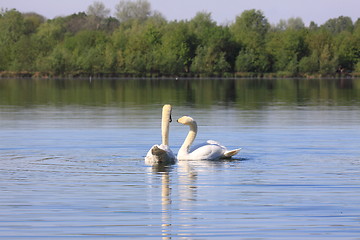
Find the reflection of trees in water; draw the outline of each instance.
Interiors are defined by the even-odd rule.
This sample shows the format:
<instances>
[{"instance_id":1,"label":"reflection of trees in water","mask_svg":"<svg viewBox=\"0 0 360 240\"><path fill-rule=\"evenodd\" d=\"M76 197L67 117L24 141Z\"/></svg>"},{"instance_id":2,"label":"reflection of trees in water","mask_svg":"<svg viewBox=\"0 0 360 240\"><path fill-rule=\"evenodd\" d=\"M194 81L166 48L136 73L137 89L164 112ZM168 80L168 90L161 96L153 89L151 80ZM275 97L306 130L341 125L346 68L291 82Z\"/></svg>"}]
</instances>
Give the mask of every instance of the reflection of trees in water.
<instances>
[{"instance_id":1,"label":"reflection of trees in water","mask_svg":"<svg viewBox=\"0 0 360 240\"><path fill-rule=\"evenodd\" d=\"M185 88L184 88L185 90L186 102L190 104L195 102L196 92L195 94L193 88L192 90L192 85L190 80L182 80L185 81Z\"/></svg>"},{"instance_id":2,"label":"reflection of trees in water","mask_svg":"<svg viewBox=\"0 0 360 240\"><path fill-rule=\"evenodd\" d=\"M343 79L338 79L337 83L337 87L340 89L353 89L354 85L353 87L353 81L352 79L342 78Z\"/></svg>"},{"instance_id":3,"label":"reflection of trees in water","mask_svg":"<svg viewBox=\"0 0 360 240\"><path fill-rule=\"evenodd\" d=\"M237 96L235 80L228 80L227 82L226 80L226 85L225 98L225 102L228 103L235 103L236 101L236 96Z\"/></svg>"},{"instance_id":4,"label":"reflection of trees in water","mask_svg":"<svg viewBox=\"0 0 360 240\"><path fill-rule=\"evenodd\" d=\"M22 79L3 79L0 83L0 105L36 105L69 104L97 106L102 105L113 105L130 106L139 105L144 106L156 104L165 100L174 104L192 106L200 106L205 107L217 104L235 105L240 108L255 109L280 102L286 105L306 104L307 102L321 104L339 101L343 104L353 104L353 99L359 99L360 79L257 79L148 79L99 79L93 78L92 80L86 79L44 79L40 80Z\"/></svg>"}]
</instances>

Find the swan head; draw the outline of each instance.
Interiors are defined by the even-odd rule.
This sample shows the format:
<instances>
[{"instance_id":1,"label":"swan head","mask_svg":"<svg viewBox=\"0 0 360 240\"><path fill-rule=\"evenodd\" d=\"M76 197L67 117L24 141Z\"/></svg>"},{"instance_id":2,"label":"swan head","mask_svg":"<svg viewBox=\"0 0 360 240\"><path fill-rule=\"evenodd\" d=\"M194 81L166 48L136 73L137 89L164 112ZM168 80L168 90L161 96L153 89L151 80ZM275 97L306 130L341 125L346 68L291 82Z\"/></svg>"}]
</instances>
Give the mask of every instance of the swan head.
<instances>
[{"instance_id":1,"label":"swan head","mask_svg":"<svg viewBox=\"0 0 360 240\"><path fill-rule=\"evenodd\" d=\"M184 116L180 118L177 120L177 122L185 125L189 125L195 122L194 119L188 116Z\"/></svg>"},{"instance_id":2,"label":"swan head","mask_svg":"<svg viewBox=\"0 0 360 240\"><path fill-rule=\"evenodd\" d=\"M165 104L163 107L163 114L167 115L169 119L169 122L172 122L172 118L171 116L172 110L172 106L169 104Z\"/></svg>"}]
</instances>

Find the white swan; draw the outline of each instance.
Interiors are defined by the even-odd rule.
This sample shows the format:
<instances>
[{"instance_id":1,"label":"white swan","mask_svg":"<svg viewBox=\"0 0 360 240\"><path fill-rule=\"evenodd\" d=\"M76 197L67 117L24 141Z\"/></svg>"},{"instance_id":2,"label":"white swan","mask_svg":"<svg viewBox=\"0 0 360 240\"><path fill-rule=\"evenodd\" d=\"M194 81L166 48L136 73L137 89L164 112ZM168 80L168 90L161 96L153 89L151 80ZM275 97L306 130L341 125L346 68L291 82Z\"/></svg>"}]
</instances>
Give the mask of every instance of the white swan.
<instances>
[{"instance_id":1,"label":"white swan","mask_svg":"<svg viewBox=\"0 0 360 240\"><path fill-rule=\"evenodd\" d=\"M161 125L162 139L162 144L158 145L154 145L148 152L145 158L145 163L150 165L159 164L159 163L164 164L171 164L175 163L176 159L175 155L173 153L168 145L169 143L169 125L172 120L171 119L171 112L172 108L171 105L167 104L163 106L162 113L162 121Z\"/></svg>"},{"instance_id":2,"label":"white swan","mask_svg":"<svg viewBox=\"0 0 360 240\"><path fill-rule=\"evenodd\" d=\"M204 143L191 147L191 146L194 141L197 134L197 125L196 121L192 118L188 116L183 116L177 120L179 123L190 126L190 130L184 142L179 151L177 156L178 160L216 160L226 158L230 158L239 152L241 149L228 150L217 142L212 140L209 140Z\"/></svg>"}]
</instances>

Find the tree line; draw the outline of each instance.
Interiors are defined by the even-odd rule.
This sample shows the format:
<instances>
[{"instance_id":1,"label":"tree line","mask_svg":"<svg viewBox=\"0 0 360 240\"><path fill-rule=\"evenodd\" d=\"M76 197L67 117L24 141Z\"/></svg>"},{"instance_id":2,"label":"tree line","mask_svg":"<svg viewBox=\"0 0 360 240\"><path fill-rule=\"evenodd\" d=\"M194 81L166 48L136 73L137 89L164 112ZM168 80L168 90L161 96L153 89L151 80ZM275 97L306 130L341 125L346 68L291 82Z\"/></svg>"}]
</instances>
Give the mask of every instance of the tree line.
<instances>
[{"instance_id":1,"label":"tree line","mask_svg":"<svg viewBox=\"0 0 360 240\"><path fill-rule=\"evenodd\" d=\"M167 21L161 13L152 10L149 2L145 0L130 1L122 0L116 6L116 17L110 16L110 11L100 2L95 2L88 7L87 11L48 20L36 13L22 13L14 9L0 11L0 76L65 77L100 76L114 77L125 76L189 76L193 77L202 76L247 76L307 77L314 76L355 75L360 72L360 18L354 23L350 17L342 16L330 19L320 26L313 22L306 27L301 18L290 18L272 26L260 10L247 10L238 15L234 21L226 25L217 24L208 12L199 12L191 20Z\"/></svg>"}]
</instances>

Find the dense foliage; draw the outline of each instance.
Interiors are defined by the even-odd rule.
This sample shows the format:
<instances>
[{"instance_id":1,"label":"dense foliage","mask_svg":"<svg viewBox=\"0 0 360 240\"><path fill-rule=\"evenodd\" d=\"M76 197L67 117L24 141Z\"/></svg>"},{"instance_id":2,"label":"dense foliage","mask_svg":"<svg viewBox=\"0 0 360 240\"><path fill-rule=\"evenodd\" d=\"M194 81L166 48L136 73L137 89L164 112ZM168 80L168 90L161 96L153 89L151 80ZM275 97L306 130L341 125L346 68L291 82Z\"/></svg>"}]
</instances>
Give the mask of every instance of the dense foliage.
<instances>
[{"instance_id":1,"label":"dense foliage","mask_svg":"<svg viewBox=\"0 0 360 240\"><path fill-rule=\"evenodd\" d=\"M21 13L16 10L1 10L0 15L0 72L4 75L19 74L33 76L264 76L328 76L340 72L346 74L360 71L360 18L354 24L349 17L340 17L330 20L318 27L313 21L307 28L299 17L281 21L276 25L271 25L260 10L248 10L237 16L233 23L226 25L218 25L211 17L211 13L199 12L192 20L176 21L167 21L160 13L151 10L150 4L143 0L135 1L121 1L116 7L116 18L108 16L110 12L101 2L96 2L85 12L47 20L41 15L34 13Z\"/></svg>"}]
</instances>

